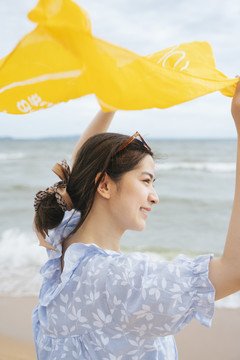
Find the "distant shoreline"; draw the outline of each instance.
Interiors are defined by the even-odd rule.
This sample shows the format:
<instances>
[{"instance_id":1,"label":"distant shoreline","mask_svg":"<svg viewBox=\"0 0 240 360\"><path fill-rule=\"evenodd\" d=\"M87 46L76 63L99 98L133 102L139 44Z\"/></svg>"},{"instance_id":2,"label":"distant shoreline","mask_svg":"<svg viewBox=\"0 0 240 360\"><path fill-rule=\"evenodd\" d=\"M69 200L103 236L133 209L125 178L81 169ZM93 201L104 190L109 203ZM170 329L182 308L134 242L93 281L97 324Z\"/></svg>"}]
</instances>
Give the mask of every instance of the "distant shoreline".
<instances>
[{"instance_id":1,"label":"distant shoreline","mask_svg":"<svg viewBox=\"0 0 240 360\"><path fill-rule=\"evenodd\" d=\"M35 138L26 138L4 137L0 137L0 142L3 141L20 141L18 142L25 141L50 141L55 140L53 141L70 140L78 140L81 135L81 134L77 135L61 136L52 137L54 136ZM188 142L203 141L217 141L215 142L222 141L237 141L237 138L159 138L145 137L150 141L161 141L165 142L174 141L180 141L178 142L184 141Z\"/></svg>"}]
</instances>

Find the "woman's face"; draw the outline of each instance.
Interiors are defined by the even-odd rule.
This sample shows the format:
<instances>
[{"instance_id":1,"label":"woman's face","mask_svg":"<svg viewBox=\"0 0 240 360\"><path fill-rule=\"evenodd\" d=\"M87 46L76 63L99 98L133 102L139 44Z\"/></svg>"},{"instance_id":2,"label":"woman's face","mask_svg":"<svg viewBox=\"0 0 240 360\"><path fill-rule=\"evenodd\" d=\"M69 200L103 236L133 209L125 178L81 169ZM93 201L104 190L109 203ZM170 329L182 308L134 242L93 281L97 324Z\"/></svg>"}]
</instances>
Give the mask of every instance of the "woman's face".
<instances>
[{"instance_id":1,"label":"woman's face","mask_svg":"<svg viewBox=\"0 0 240 360\"><path fill-rule=\"evenodd\" d=\"M113 214L116 218L117 222L121 227L124 232L126 229L140 231L145 228L147 218L151 210L152 205L159 202L158 196L153 186L154 176L154 163L153 159L150 155L146 155L140 162L136 168L124 174L116 186L116 190L111 198L112 208Z\"/></svg>"}]
</instances>

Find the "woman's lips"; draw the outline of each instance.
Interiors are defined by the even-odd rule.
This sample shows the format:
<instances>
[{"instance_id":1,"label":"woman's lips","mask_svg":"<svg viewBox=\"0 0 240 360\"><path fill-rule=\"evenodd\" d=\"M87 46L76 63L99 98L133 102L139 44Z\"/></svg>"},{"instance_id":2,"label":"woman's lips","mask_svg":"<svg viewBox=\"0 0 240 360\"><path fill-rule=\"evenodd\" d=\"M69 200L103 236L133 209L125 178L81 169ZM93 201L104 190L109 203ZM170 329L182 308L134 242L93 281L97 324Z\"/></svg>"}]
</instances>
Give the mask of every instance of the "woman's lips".
<instances>
[{"instance_id":1,"label":"woman's lips","mask_svg":"<svg viewBox=\"0 0 240 360\"><path fill-rule=\"evenodd\" d=\"M145 207L141 207L140 209L141 213L145 215L145 217L148 217L148 212L152 211L151 210L151 208Z\"/></svg>"}]
</instances>

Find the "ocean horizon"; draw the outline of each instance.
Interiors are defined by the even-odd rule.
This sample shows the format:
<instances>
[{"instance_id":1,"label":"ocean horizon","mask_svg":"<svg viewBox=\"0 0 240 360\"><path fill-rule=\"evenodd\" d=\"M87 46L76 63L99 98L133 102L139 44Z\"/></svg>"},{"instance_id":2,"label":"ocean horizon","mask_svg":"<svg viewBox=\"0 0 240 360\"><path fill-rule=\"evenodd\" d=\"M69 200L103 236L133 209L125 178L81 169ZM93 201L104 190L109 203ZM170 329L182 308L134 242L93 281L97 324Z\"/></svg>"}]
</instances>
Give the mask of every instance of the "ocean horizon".
<instances>
[{"instance_id":1,"label":"ocean horizon","mask_svg":"<svg viewBox=\"0 0 240 360\"><path fill-rule=\"evenodd\" d=\"M157 140L166 141L226 141L236 141L238 137L184 137L165 137L155 136L157 137L150 136L146 136L147 139L155 141ZM65 139L69 140L74 139L78 140L80 138L81 134L81 133L77 135L68 135L66 136L62 135L56 136L48 135L50 136L36 137L22 137L4 136L0 136L0 142L3 141L28 141L55 140L65 140Z\"/></svg>"}]
</instances>

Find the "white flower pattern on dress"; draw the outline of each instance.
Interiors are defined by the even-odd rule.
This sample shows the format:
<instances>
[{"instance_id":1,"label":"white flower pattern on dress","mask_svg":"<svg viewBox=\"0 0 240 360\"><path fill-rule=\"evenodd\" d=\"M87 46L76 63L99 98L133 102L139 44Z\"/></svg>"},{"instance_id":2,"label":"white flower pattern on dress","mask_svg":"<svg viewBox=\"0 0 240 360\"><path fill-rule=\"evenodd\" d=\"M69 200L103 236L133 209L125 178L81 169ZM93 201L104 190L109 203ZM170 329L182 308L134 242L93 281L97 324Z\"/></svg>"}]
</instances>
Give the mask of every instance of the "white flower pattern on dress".
<instances>
[{"instance_id":1,"label":"white flower pattern on dress","mask_svg":"<svg viewBox=\"0 0 240 360\"><path fill-rule=\"evenodd\" d=\"M61 239L72 231L80 217L79 213L67 212L61 225L49 233L48 241L56 248L56 252L47 249L49 260L40 271L44 278L39 297L39 303L33 312L33 326L35 343L38 360L70 359L95 360L149 360L153 359L164 360L177 360L177 351L173 335L179 331L194 318L206 326L210 326L214 310L214 301L215 291L208 278L208 268L211 255L200 256L193 260L182 255L170 262L164 261L153 261L147 255L140 253L120 254L110 250L104 250L93 244L87 245L79 243L72 244L65 253L64 269L61 275Z\"/></svg>"}]
</instances>

